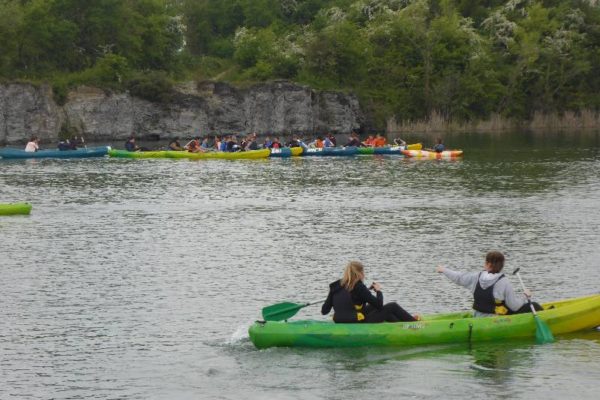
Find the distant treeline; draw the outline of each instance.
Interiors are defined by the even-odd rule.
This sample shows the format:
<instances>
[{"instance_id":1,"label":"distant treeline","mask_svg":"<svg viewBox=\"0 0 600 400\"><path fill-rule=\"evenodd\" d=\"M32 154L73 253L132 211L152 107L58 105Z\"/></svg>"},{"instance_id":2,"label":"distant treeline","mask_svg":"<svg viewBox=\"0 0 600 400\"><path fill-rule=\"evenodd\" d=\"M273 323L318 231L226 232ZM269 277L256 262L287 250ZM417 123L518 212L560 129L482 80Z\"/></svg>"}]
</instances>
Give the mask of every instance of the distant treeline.
<instances>
[{"instance_id":1,"label":"distant treeline","mask_svg":"<svg viewBox=\"0 0 600 400\"><path fill-rule=\"evenodd\" d=\"M399 121L422 120L433 114L457 121L481 120L492 115L527 120L537 113L557 114L600 109L600 8L594 0L210 0L0 0L0 77L6 80L49 81L53 86L57 100L62 101L70 87L84 83L112 89L128 89L134 94L157 101L167 100L173 81L193 79L215 79L239 84L284 78L320 89L352 90L360 96L362 106L381 124L392 115Z\"/></svg>"}]
</instances>

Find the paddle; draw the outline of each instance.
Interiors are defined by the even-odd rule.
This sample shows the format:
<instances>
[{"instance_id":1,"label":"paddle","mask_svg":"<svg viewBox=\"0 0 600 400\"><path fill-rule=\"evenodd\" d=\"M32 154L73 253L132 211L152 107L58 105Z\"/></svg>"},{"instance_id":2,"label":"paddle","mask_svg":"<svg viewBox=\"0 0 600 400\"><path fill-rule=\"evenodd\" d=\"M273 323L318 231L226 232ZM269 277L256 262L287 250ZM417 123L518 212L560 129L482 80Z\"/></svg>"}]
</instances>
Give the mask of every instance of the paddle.
<instances>
[{"instance_id":1,"label":"paddle","mask_svg":"<svg viewBox=\"0 0 600 400\"><path fill-rule=\"evenodd\" d=\"M519 272L520 268L517 268L512 274L517 276L520 282L522 288L525 293L527 300L533 314L536 326L536 341L539 343L549 343L554 341L553 335L549 327L545 322L540 319L535 310L531 301L530 296L527 295L527 291L521 278Z\"/></svg>"},{"instance_id":2,"label":"paddle","mask_svg":"<svg viewBox=\"0 0 600 400\"><path fill-rule=\"evenodd\" d=\"M286 320L290 318L296 314L302 308L322 302L322 300L317 301L313 302L298 304L297 303L285 302L279 303L262 308L262 315L265 321L279 321Z\"/></svg>"}]
</instances>

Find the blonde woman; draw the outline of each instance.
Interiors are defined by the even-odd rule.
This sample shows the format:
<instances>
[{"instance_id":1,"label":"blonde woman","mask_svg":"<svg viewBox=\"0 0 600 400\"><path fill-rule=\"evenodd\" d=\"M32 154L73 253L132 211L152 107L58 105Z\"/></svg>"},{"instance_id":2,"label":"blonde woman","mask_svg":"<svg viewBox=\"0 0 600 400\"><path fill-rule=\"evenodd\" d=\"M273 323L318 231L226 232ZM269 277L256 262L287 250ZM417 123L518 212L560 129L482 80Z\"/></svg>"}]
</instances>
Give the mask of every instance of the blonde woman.
<instances>
[{"instance_id":1,"label":"blonde woman","mask_svg":"<svg viewBox=\"0 0 600 400\"><path fill-rule=\"evenodd\" d=\"M322 307L322 314L325 315L334 310L333 320L337 323L349 323L364 322L369 323L415 321L418 317L412 316L395 302L384 304L380 284L375 282L368 289L364 283L364 266L359 261L350 261L346 267L342 278L330 284L330 288L328 296ZM370 289L375 291L375 296L371 294Z\"/></svg>"}]
</instances>

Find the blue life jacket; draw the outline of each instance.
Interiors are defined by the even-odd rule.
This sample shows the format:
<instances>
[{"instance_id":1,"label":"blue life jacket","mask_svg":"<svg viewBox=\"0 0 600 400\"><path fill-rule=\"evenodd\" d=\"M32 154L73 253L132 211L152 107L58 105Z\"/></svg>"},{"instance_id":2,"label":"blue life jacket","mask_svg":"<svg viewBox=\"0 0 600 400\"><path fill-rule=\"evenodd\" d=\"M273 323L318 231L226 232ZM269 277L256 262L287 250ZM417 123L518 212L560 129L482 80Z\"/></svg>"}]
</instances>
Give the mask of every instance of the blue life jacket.
<instances>
[{"instance_id":1,"label":"blue life jacket","mask_svg":"<svg viewBox=\"0 0 600 400\"><path fill-rule=\"evenodd\" d=\"M433 149L434 149L435 152L440 153L444 151L445 150L445 146L442 144L436 144Z\"/></svg>"}]
</instances>

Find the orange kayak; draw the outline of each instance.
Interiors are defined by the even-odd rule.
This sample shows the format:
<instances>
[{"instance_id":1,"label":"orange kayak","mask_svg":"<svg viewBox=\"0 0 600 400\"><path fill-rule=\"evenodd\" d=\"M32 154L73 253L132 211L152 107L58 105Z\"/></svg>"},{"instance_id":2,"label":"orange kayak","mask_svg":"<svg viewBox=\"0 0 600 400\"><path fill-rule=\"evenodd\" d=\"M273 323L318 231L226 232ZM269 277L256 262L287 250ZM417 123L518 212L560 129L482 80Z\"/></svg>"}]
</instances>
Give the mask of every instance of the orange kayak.
<instances>
[{"instance_id":1,"label":"orange kayak","mask_svg":"<svg viewBox=\"0 0 600 400\"><path fill-rule=\"evenodd\" d=\"M452 159L464 156L462 150L448 150L441 152L435 152L424 150L402 150L402 154L403 154L407 157L411 158L424 159Z\"/></svg>"}]
</instances>

